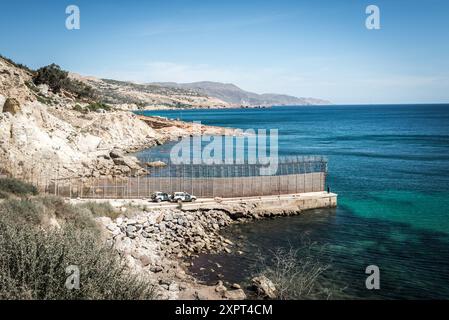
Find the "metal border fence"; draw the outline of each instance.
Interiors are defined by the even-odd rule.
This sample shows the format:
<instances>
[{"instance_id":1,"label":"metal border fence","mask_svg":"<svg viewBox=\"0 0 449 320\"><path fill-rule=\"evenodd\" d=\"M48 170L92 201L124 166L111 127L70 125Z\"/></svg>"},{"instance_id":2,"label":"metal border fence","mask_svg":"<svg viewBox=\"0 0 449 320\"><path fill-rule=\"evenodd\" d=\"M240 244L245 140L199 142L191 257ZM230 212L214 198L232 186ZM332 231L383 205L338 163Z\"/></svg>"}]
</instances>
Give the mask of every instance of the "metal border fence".
<instances>
[{"instance_id":1,"label":"metal border fence","mask_svg":"<svg viewBox=\"0 0 449 320\"><path fill-rule=\"evenodd\" d=\"M190 193L198 197L240 197L274 195L324 191L326 183L327 169L327 159L319 156L309 156L305 157L285 157L279 158L277 171L275 175L264 176L260 174L260 168L267 165L259 163L205 164L175 164L165 161L166 166L149 168L149 176L103 177L87 179L74 178L64 179L51 179L43 189L45 193L74 198L133 199L149 197L153 192L160 191L171 193L182 191ZM153 161L160 159L146 159Z\"/></svg>"}]
</instances>

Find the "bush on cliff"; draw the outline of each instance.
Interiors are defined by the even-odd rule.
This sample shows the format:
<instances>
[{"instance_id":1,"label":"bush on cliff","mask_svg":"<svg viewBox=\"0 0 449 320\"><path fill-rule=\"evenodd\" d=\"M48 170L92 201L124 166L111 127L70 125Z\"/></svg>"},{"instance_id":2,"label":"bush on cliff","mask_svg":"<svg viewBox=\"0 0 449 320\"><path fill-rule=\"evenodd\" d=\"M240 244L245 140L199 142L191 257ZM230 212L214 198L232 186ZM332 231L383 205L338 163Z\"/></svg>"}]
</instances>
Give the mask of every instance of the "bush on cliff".
<instances>
[{"instance_id":1,"label":"bush on cliff","mask_svg":"<svg viewBox=\"0 0 449 320\"><path fill-rule=\"evenodd\" d=\"M37 70L33 78L33 82L37 85L44 84L48 85L53 92L58 93L63 89L73 94L80 99L85 99L91 101L95 100L97 98L97 94L95 90L90 86L82 82L68 77L69 73L61 68L57 64L52 64L41 68Z\"/></svg>"},{"instance_id":2,"label":"bush on cliff","mask_svg":"<svg viewBox=\"0 0 449 320\"><path fill-rule=\"evenodd\" d=\"M60 92L61 89L67 86L69 81L68 76L68 72L63 70L56 64L52 64L41 68L36 71L36 75L34 76L33 81L36 85L44 84L48 85L51 90L56 93Z\"/></svg>"},{"instance_id":3,"label":"bush on cliff","mask_svg":"<svg viewBox=\"0 0 449 320\"><path fill-rule=\"evenodd\" d=\"M128 271L124 264L111 248L104 244L101 234L90 210L67 204L62 199L55 197L38 197L26 199L9 199L0 204L0 299L150 299L154 297L152 285L144 279ZM79 289L68 289L65 284L70 273L66 273L69 266L76 266L80 273Z\"/></svg>"}]
</instances>

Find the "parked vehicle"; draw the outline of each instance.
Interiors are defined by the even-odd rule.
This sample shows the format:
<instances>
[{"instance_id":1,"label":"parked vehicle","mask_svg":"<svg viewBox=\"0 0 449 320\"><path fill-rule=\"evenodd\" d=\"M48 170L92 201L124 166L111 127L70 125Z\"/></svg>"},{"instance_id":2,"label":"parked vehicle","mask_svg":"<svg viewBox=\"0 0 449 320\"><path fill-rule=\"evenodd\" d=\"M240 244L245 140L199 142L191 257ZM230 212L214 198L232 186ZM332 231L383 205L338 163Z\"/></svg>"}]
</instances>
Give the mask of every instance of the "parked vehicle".
<instances>
[{"instance_id":1,"label":"parked vehicle","mask_svg":"<svg viewBox=\"0 0 449 320\"><path fill-rule=\"evenodd\" d=\"M151 198L153 202L169 201L171 197L168 193L162 192L156 192L152 194Z\"/></svg>"},{"instance_id":2,"label":"parked vehicle","mask_svg":"<svg viewBox=\"0 0 449 320\"><path fill-rule=\"evenodd\" d=\"M192 202L196 200L197 199L196 196L191 195L185 192L176 192L172 195L171 200L173 202Z\"/></svg>"}]
</instances>

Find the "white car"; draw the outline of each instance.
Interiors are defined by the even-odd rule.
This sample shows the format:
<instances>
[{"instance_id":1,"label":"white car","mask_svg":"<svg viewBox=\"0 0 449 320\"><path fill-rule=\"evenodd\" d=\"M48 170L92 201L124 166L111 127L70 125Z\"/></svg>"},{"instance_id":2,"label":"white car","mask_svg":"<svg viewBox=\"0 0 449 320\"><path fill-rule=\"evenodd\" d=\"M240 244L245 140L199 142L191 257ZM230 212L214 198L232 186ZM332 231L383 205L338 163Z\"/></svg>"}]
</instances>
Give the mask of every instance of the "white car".
<instances>
[{"instance_id":1,"label":"white car","mask_svg":"<svg viewBox=\"0 0 449 320\"><path fill-rule=\"evenodd\" d=\"M196 200L197 199L196 196L191 195L185 192L176 192L172 195L171 200L173 202L192 202Z\"/></svg>"},{"instance_id":2,"label":"white car","mask_svg":"<svg viewBox=\"0 0 449 320\"><path fill-rule=\"evenodd\" d=\"M156 192L152 194L151 198L153 202L169 201L171 196L168 194L164 192Z\"/></svg>"}]
</instances>

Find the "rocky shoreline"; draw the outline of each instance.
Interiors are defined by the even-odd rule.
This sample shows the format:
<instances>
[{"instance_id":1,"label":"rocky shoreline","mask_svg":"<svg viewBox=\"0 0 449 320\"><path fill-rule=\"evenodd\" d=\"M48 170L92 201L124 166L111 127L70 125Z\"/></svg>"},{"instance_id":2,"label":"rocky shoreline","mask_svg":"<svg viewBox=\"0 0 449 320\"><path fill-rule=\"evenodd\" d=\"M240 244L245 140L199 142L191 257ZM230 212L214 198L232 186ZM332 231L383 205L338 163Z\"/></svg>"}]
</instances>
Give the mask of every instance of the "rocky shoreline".
<instances>
[{"instance_id":1,"label":"rocky shoreline","mask_svg":"<svg viewBox=\"0 0 449 320\"><path fill-rule=\"evenodd\" d=\"M0 57L0 172L31 182L59 179L86 179L102 177L108 178L133 176L147 174L147 168L134 157L130 157L127 153L134 152L192 135L221 135L234 134L236 130L210 126L153 116L139 116L130 111L123 111L120 104L115 105L95 104L93 110L89 109L90 103L75 98L68 92L53 93L46 84L34 85L33 74L28 70L19 67Z\"/></svg>"},{"instance_id":2,"label":"rocky shoreline","mask_svg":"<svg viewBox=\"0 0 449 320\"><path fill-rule=\"evenodd\" d=\"M271 208L254 210L254 205L243 204L230 206L217 204L214 208L203 208L199 210L186 210L181 208L171 209L138 209L124 206L119 209L123 214L115 220L103 217L98 219L103 227L106 243L125 260L130 270L148 276L157 288L157 299L246 299L246 294L239 284L228 284L227 288L223 282L219 280L215 286L205 285L187 273L191 258L201 253L219 253L228 254L233 253L244 254L235 250L235 244L219 233L222 229L232 224L249 222L258 219L281 216L297 215L301 213L300 209L288 208L284 210L271 210ZM268 279L253 279L254 289L262 297L273 297L273 286ZM272 288L269 293L265 288Z\"/></svg>"}]
</instances>

